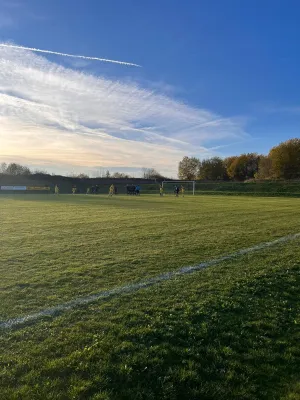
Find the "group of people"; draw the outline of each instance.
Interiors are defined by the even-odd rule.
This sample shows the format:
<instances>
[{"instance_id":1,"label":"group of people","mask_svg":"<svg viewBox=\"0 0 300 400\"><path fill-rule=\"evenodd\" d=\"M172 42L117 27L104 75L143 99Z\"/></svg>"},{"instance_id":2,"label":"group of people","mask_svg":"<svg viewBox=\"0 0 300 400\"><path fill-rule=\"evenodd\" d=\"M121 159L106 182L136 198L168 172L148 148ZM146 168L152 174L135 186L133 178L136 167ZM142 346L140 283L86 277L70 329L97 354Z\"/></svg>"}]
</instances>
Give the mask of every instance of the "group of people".
<instances>
[{"instance_id":1,"label":"group of people","mask_svg":"<svg viewBox=\"0 0 300 400\"><path fill-rule=\"evenodd\" d=\"M141 189L139 185L127 185L126 187L126 191L127 195L140 195L141 191Z\"/></svg>"},{"instance_id":2,"label":"group of people","mask_svg":"<svg viewBox=\"0 0 300 400\"><path fill-rule=\"evenodd\" d=\"M99 190L99 188L97 184L96 186L88 187L86 193L87 194L98 194ZM74 184L72 187L72 194L80 193L80 192ZM54 188L54 192L57 196L60 192L60 190L58 185L56 184Z\"/></svg>"},{"instance_id":3,"label":"group of people","mask_svg":"<svg viewBox=\"0 0 300 400\"><path fill-rule=\"evenodd\" d=\"M174 186L174 193L176 197L180 196L178 195L181 194L183 198L184 197L185 189L183 185L180 186L180 187L177 185ZM160 189L160 196L162 197L164 194L164 188L161 184Z\"/></svg>"},{"instance_id":4,"label":"group of people","mask_svg":"<svg viewBox=\"0 0 300 400\"><path fill-rule=\"evenodd\" d=\"M129 194L140 195L141 189L139 185L127 185L127 194ZM180 186L176 185L174 187L174 193L176 197L178 197L180 193L184 198L185 190L185 189L183 185ZM97 194L99 191L98 185L94 186L90 187L92 188L87 188L86 194ZM108 194L110 197L117 194L117 188L113 183L109 188L109 194ZM160 185L159 191L161 198L164 194L164 189L163 185ZM60 190L59 191L59 187L56 183L54 190L54 194L59 194ZM76 186L72 186L72 194L76 194L77 190Z\"/></svg>"}]
</instances>

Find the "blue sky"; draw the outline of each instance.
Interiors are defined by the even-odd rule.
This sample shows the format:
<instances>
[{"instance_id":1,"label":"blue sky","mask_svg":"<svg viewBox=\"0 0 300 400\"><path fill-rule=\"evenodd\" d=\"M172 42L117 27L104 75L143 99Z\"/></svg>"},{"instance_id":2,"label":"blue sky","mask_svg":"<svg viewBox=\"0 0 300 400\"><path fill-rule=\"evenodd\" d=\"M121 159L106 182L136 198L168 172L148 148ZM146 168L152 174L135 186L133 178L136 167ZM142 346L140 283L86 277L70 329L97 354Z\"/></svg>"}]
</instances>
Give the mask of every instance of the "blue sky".
<instances>
[{"instance_id":1,"label":"blue sky","mask_svg":"<svg viewBox=\"0 0 300 400\"><path fill-rule=\"evenodd\" d=\"M70 58L0 47L0 117L2 122L0 156L0 161L16 160L50 170L64 172L85 171L92 174L102 168L131 170L138 174L142 167L154 167L175 177L178 162L183 155L195 155L202 158L212 155L226 156L251 151L265 153L280 141L299 136L300 110L299 46L300 28L300 3L296 1L241 0L162 1L88 0L84 1L58 0L0 0L0 42L66 53L112 59L140 64L142 68Z\"/></svg>"}]
</instances>

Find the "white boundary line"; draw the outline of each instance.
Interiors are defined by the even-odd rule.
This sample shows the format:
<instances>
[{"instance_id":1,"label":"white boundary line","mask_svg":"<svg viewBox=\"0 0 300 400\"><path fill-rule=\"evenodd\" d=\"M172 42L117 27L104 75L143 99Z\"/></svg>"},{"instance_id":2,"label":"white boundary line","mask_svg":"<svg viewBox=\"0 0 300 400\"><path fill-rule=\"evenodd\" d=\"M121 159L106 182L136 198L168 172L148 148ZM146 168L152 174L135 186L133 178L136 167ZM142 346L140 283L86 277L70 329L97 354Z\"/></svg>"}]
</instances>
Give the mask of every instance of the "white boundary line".
<instances>
[{"instance_id":1,"label":"white boundary line","mask_svg":"<svg viewBox=\"0 0 300 400\"><path fill-rule=\"evenodd\" d=\"M171 271L135 284L130 284L109 290L102 291L98 293L84 297L77 298L72 300L50 308L42 310L36 313L21 317L14 318L4 321L0 321L0 329L7 329L16 327L30 321L34 322L43 317L53 317L60 314L65 311L75 308L77 306L89 304L98 300L107 298L126 293L132 293L144 288L150 287L161 282L169 280L175 277L192 273L234 258L284 243L300 238L300 232L282 237L273 241L266 242L244 249L239 250L226 256L221 257L210 261L204 262L194 266L189 266L178 269L180 270Z\"/></svg>"}]
</instances>

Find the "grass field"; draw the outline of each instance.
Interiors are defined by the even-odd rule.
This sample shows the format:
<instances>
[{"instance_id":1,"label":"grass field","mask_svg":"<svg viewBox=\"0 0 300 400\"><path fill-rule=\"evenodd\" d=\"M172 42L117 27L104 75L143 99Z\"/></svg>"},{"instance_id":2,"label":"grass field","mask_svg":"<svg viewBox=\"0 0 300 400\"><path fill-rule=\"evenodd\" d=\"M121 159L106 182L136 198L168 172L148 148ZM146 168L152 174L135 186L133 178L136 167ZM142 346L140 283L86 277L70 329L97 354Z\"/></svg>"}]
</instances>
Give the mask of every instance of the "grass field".
<instances>
[{"instance_id":1,"label":"grass field","mask_svg":"<svg viewBox=\"0 0 300 400\"><path fill-rule=\"evenodd\" d=\"M120 295L69 310L52 318L43 318L14 328L1 330L0 375L1 399L91 399L95 400L140 399L265 399L300 400L300 240L296 239L255 253L244 255L192 274L178 277L133 293ZM257 244L300 232L300 204L298 199L212 196L178 198L149 196L133 197L76 196L27 195L23 196L0 196L1 221L0 226L0 270L1 274L0 321L31 314L76 298L148 279L178 268L214 259Z\"/></svg>"}]
</instances>

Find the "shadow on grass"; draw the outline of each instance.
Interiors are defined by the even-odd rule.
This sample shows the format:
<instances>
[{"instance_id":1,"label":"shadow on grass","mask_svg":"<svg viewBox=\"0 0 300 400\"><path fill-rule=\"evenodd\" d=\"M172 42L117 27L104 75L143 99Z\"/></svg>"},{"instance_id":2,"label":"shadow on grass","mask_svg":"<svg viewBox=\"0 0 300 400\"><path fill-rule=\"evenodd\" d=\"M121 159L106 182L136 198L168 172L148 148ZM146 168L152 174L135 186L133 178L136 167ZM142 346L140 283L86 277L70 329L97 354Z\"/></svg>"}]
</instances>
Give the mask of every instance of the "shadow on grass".
<instances>
[{"instance_id":1,"label":"shadow on grass","mask_svg":"<svg viewBox=\"0 0 300 400\"><path fill-rule=\"evenodd\" d=\"M237 281L232 289L223 291L213 290L205 296L204 302L199 302L198 289L187 287L181 282L181 290L186 290L186 301L176 305L173 285L165 286L162 292L149 291L132 298L124 296L122 301L108 302L105 306L89 308L94 319L78 324L79 310L62 323L53 321L52 330L46 322L35 327L34 335L30 325L23 330L12 332L14 339L8 335L4 342L9 349L6 363L0 364L3 368L2 378L3 399L27 399L158 400L271 400L294 400L299 398L300 356L299 340L300 336L300 265L295 263L288 269L276 270L249 281Z\"/></svg>"},{"instance_id":2,"label":"shadow on grass","mask_svg":"<svg viewBox=\"0 0 300 400\"><path fill-rule=\"evenodd\" d=\"M127 326L128 333L121 339L134 345L127 350L112 350L111 361L106 367L105 374L109 383L105 389L113 392L111 399L197 399L205 400L220 399L237 399L241 400L295 398L284 396L299 378L300 364L299 332L300 270L298 265L293 269L265 276L251 283L234 289L229 295L220 296L217 301L206 305L203 311L193 307L188 310L180 308L176 312L161 314L151 325L151 329L141 328L141 321L128 319Z\"/></svg>"}]
</instances>

